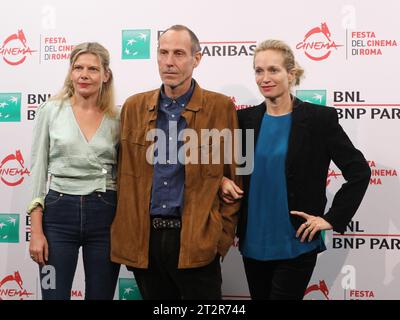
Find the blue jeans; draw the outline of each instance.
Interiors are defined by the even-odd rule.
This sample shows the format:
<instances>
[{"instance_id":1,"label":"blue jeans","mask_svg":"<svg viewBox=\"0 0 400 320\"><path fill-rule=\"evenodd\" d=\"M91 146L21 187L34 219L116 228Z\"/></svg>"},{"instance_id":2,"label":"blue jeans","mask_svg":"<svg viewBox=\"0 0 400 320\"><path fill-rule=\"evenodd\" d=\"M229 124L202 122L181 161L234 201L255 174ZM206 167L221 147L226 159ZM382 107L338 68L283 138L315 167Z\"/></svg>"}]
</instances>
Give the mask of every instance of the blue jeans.
<instances>
[{"instance_id":1,"label":"blue jeans","mask_svg":"<svg viewBox=\"0 0 400 320\"><path fill-rule=\"evenodd\" d=\"M105 193L97 192L85 196L62 194L51 189L45 199L45 210L43 216L43 229L49 245L49 258L47 264L53 266L56 274L54 289L42 286L44 283L48 283L47 274L40 269L42 296L43 300L70 300L72 285L78 259L79 250L82 246L83 261L85 277L85 300L104 300L113 299L120 266L110 261L110 227L115 215L116 203L116 191L109 191Z\"/></svg>"}]
</instances>

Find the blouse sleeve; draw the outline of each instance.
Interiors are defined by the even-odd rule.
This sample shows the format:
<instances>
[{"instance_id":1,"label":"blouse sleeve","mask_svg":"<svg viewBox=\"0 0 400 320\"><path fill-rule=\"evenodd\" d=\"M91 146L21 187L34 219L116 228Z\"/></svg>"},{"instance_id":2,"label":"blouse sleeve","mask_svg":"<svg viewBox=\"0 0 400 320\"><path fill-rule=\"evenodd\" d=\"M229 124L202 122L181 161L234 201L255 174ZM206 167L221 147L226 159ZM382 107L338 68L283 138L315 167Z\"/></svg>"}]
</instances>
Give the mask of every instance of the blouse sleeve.
<instances>
[{"instance_id":1,"label":"blouse sleeve","mask_svg":"<svg viewBox=\"0 0 400 320\"><path fill-rule=\"evenodd\" d=\"M27 212L29 215L33 209L40 205L44 210L44 199L46 194L48 175L49 153L50 142L49 125L51 103L46 103L39 107L36 116L36 120L32 135L33 140L31 150L31 185L32 191L31 198L32 200L29 205Z\"/></svg>"}]
</instances>

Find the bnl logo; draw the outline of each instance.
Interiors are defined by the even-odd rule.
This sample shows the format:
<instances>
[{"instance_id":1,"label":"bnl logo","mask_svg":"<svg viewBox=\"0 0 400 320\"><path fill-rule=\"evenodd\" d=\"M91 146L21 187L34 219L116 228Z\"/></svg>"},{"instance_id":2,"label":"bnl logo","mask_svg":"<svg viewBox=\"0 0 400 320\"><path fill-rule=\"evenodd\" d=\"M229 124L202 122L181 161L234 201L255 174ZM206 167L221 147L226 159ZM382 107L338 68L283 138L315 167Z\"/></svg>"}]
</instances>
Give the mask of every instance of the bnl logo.
<instances>
[{"instance_id":1,"label":"bnl logo","mask_svg":"<svg viewBox=\"0 0 400 320\"><path fill-rule=\"evenodd\" d=\"M142 29L140 30L122 30L122 60L131 59L150 59L150 29Z\"/></svg>"},{"instance_id":2,"label":"bnl logo","mask_svg":"<svg viewBox=\"0 0 400 320\"><path fill-rule=\"evenodd\" d=\"M18 243L19 241L19 215L17 214L0 214L0 243Z\"/></svg>"},{"instance_id":3,"label":"bnl logo","mask_svg":"<svg viewBox=\"0 0 400 320\"><path fill-rule=\"evenodd\" d=\"M0 122L20 122L21 120L21 93L0 93Z\"/></svg>"},{"instance_id":4,"label":"bnl logo","mask_svg":"<svg viewBox=\"0 0 400 320\"><path fill-rule=\"evenodd\" d=\"M131 278L120 278L119 281L119 300L142 300L142 298L138 287L135 279Z\"/></svg>"},{"instance_id":5,"label":"bnl logo","mask_svg":"<svg viewBox=\"0 0 400 320\"><path fill-rule=\"evenodd\" d=\"M296 90L296 97L305 102L307 102L324 106L326 106L326 98L327 94L326 90Z\"/></svg>"}]
</instances>

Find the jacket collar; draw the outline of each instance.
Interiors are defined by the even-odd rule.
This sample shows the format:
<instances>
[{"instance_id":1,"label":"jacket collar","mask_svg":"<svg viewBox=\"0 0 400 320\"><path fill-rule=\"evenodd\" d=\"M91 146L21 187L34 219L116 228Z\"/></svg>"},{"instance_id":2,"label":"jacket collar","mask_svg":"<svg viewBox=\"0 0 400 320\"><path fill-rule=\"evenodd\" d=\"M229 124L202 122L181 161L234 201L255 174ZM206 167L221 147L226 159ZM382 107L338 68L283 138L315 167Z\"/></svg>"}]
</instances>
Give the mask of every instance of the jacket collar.
<instances>
[{"instance_id":1,"label":"jacket collar","mask_svg":"<svg viewBox=\"0 0 400 320\"><path fill-rule=\"evenodd\" d=\"M191 98L188 104L186 105L185 109L188 110L195 112L197 112L201 110L202 109L203 99L203 91L195 80L194 81L194 85L195 85L193 93Z\"/></svg>"},{"instance_id":2,"label":"jacket collar","mask_svg":"<svg viewBox=\"0 0 400 320\"><path fill-rule=\"evenodd\" d=\"M187 110L189 110L195 112L199 111L202 107L202 102L203 91L195 80L193 80L194 82L194 90L191 98L185 108ZM157 111L158 107L158 103L161 91L161 87L160 89L155 90L151 96L148 102L147 106L147 110L150 112Z\"/></svg>"},{"instance_id":3,"label":"jacket collar","mask_svg":"<svg viewBox=\"0 0 400 320\"><path fill-rule=\"evenodd\" d=\"M254 107L250 115L247 120L248 125L247 127L255 129L255 135L257 139L261 125L263 117L266 111L266 104L264 100L262 103ZM296 97L294 97L293 105L292 118L293 125L303 125L307 117L307 113L304 112L304 102Z\"/></svg>"},{"instance_id":4,"label":"jacket collar","mask_svg":"<svg viewBox=\"0 0 400 320\"><path fill-rule=\"evenodd\" d=\"M301 147L304 136L308 130L307 121L309 114L306 109L305 103L298 98L294 97L292 116L292 123L289 141L287 159L287 165L291 165L293 160L293 155L295 155ZM245 123L245 128L250 129L254 129L255 144L256 146L257 142L262 122L262 120L266 110L266 105L265 101L260 104L252 108L251 112Z\"/></svg>"}]
</instances>

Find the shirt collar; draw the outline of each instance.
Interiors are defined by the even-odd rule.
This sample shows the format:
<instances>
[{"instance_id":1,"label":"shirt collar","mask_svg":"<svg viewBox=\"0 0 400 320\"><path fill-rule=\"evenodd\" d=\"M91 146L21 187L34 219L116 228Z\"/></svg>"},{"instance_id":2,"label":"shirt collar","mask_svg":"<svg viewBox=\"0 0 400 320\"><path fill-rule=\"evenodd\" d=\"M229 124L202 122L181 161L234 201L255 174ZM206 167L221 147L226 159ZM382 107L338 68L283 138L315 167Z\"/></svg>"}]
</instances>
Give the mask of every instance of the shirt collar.
<instances>
[{"instance_id":1,"label":"shirt collar","mask_svg":"<svg viewBox=\"0 0 400 320\"><path fill-rule=\"evenodd\" d=\"M165 94L164 89L164 85L161 86L160 95L160 102L162 105L167 107L171 105L174 101L181 107L185 107L188 103L189 102L194 90L194 86L195 82L192 78L191 85L188 91L179 97L175 99L172 99Z\"/></svg>"}]
</instances>

